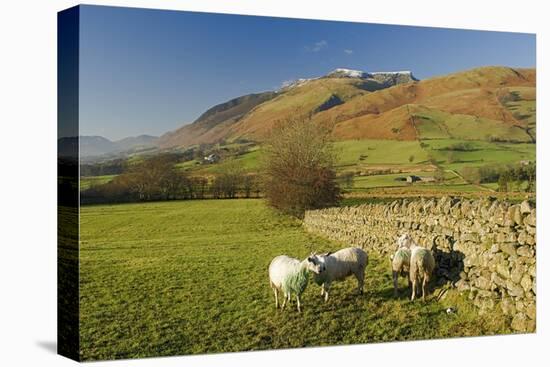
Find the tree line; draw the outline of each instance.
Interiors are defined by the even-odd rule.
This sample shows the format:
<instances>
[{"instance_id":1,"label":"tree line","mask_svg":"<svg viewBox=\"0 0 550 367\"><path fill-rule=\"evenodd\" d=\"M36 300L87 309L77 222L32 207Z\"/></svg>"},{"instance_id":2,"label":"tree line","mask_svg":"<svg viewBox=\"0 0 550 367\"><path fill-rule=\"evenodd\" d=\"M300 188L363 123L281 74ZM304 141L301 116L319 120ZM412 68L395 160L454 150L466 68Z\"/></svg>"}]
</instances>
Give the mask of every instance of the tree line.
<instances>
[{"instance_id":1,"label":"tree line","mask_svg":"<svg viewBox=\"0 0 550 367\"><path fill-rule=\"evenodd\" d=\"M221 165L219 173L212 178L200 176L192 176L176 167L179 158L169 154L165 154L152 157L127 167L124 172L117 176L110 182L92 187L81 191L81 203L94 203L125 202L215 198L227 198L259 196L260 192L257 182L256 176L244 173L240 166L233 162Z\"/></svg>"},{"instance_id":2,"label":"tree line","mask_svg":"<svg viewBox=\"0 0 550 367\"><path fill-rule=\"evenodd\" d=\"M536 164L528 162L528 164L506 165L489 165L478 167L467 167L463 168L461 173L466 180L473 183L478 184L498 182L498 191L503 192L521 191L530 192L534 192L536 184Z\"/></svg>"}]
</instances>

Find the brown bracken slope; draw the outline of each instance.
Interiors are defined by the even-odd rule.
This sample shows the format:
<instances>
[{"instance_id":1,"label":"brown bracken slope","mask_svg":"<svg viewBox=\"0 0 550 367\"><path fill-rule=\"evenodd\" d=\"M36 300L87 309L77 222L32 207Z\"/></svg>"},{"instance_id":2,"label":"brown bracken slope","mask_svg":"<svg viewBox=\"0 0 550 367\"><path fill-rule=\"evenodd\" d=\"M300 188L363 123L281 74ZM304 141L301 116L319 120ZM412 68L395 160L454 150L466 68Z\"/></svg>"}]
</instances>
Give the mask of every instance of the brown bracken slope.
<instances>
[{"instance_id":1,"label":"brown bracken slope","mask_svg":"<svg viewBox=\"0 0 550 367\"><path fill-rule=\"evenodd\" d=\"M299 116L311 116L314 121L335 123L334 136L339 140L362 139L382 139L411 140L429 137L438 131L438 137L478 139L500 139L518 141L534 141L534 109L536 78L536 69L526 69L492 66L474 69L419 81L412 81L382 89L366 87L364 82L356 78L333 78L327 77L311 80L294 87L274 93L240 97L244 100L230 106L239 113L228 113L223 109L225 116L211 110L208 116L161 137L160 142L161 147L189 146L194 144L233 140L243 138L258 141L264 140L277 122Z\"/></svg>"}]
</instances>

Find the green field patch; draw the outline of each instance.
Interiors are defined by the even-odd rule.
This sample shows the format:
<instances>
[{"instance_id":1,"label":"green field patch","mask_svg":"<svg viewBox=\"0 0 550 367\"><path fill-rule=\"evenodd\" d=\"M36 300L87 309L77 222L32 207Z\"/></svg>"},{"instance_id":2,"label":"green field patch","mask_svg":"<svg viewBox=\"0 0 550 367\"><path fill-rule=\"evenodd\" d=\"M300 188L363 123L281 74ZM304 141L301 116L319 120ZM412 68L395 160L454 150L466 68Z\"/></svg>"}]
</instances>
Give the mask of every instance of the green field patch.
<instances>
[{"instance_id":1,"label":"green field patch","mask_svg":"<svg viewBox=\"0 0 550 367\"><path fill-rule=\"evenodd\" d=\"M89 189L89 188L107 183L113 180L117 175L105 175L101 176L84 176L80 177L80 189L83 190Z\"/></svg>"},{"instance_id":2,"label":"green field patch","mask_svg":"<svg viewBox=\"0 0 550 367\"><path fill-rule=\"evenodd\" d=\"M426 161L428 157L424 149L420 146L420 142L416 141L377 140L376 140L356 140L340 141L335 143L335 147L339 155L338 166L352 166L368 164L406 164L417 163Z\"/></svg>"},{"instance_id":3,"label":"green field patch","mask_svg":"<svg viewBox=\"0 0 550 367\"><path fill-rule=\"evenodd\" d=\"M536 148L535 144L529 143L504 143L450 139L441 139L437 140L427 140L422 142L426 145L426 151L442 166L447 169L459 170L467 166L474 167L483 166L489 164L510 164L517 163L523 160L535 161L536 155ZM469 151L463 151L448 149L459 143L467 144L473 148Z\"/></svg>"},{"instance_id":4,"label":"green field patch","mask_svg":"<svg viewBox=\"0 0 550 367\"><path fill-rule=\"evenodd\" d=\"M443 111L419 106L414 113L415 122L420 134L421 139L439 139L446 138L476 140L484 140L488 141L496 138L504 140L523 142L530 142L531 138L521 129L515 126L498 121L476 116L460 114L453 114Z\"/></svg>"},{"instance_id":5,"label":"green field patch","mask_svg":"<svg viewBox=\"0 0 550 367\"><path fill-rule=\"evenodd\" d=\"M322 251L334 250L346 245L328 241L305 232L299 221L276 213L266 207L263 200L204 200L139 204L84 206L81 211L80 276L80 323L82 356L83 360L142 357L196 353L208 353L403 340L479 335L510 332L503 317L498 313L481 316L466 299L451 292L444 301L436 302L433 295L425 302L409 302L402 279L400 297L394 299L388 259L370 253L366 274L365 295L355 295L356 281L352 279L333 285L329 303L323 303L318 285L310 284L302 298L303 313L298 315L294 301L284 312L275 309L273 295L268 283L267 267L274 256L284 254L303 259L313 250ZM449 305L458 308L459 312L450 316L444 312Z\"/></svg>"}]
</instances>

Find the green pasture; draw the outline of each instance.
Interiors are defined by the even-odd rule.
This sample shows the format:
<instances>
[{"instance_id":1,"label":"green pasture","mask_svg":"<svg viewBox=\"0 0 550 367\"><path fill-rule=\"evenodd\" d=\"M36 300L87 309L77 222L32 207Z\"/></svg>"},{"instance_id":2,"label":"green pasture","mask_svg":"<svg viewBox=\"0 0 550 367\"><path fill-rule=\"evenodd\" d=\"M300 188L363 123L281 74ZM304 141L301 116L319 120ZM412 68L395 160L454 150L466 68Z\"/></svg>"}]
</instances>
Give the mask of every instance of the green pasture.
<instances>
[{"instance_id":1,"label":"green pasture","mask_svg":"<svg viewBox=\"0 0 550 367\"><path fill-rule=\"evenodd\" d=\"M370 140L356 140L340 141L335 143L335 147L338 154L338 166L353 166L371 164L386 164L390 165L405 164L413 164L426 161L428 157L425 150L421 147L419 141L376 140L371 138ZM412 155L412 161L409 160Z\"/></svg>"},{"instance_id":2,"label":"green pasture","mask_svg":"<svg viewBox=\"0 0 550 367\"><path fill-rule=\"evenodd\" d=\"M84 176L80 177L80 186L81 190L85 190L97 185L101 185L109 182L113 180L117 175L104 175L102 176Z\"/></svg>"},{"instance_id":3,"label":"green pasture","mask_svg":"<svg viewBox=\"0 0 550 367\"><path fill-rule=\"evenodd\" d=\"M514 126L506 124L500 121L469 115L454 114L434 109L421 109L414 114L416 125L422 139L434 139L449 138L458 139L481 140L489 141L490 137L498 137L502 139L526 142L530 142L531 140L524 130Z\"/></svg>"},{"instance_id":4,"label":"green pasture","mask_svg":"<svg viewBox=\"0 0 550 367\"><path fill-rule=\"evenodd\" d=\"M447 169L459 170L465 167L476 167L494 164L508 164L517 163L522 160L526 160L535 161L536 152L536 148L535 144L527 143L507 143L476 141L449 139L440 139L436 140L427 140L423 141L426 151L443 167ZM452 150L453 146L460 143L467 144L471 147L472 151L464 151Z\"/></svg>"},{"instance_id":5,"label":"green pasture","mask_svg":"<svg viewBox=\"0 0 550 367\"><path fill-rule=\"evenodd\" d=\"M480 316L466 298L451 291L440 302L435 299L437 288L425 303L421 301L410 302L404 288L406 283L402 280L400 297L393 298L389 261L371 252L366 278L365 295L354 295L356 282L352 279L333 285L329 303L321 301L319 286L311 283L303 296L303 313L298 315L294 302L284 311L275 309L273 295L268 283L267 269L272 257L282 254L304 259L312 250L321 251L334 250L347 245L329 241L305 232L298 220L275 213L261 199L213 200L91 206L81 207L80 278L80 337L81 355L84 360L112 359L300 347L508 333L507 320L498 313ZM450 306L457 308L457 313L449 315L444 310Z\"/></svg>"},{"instance_id":6,"label":"green pasture","mask_svg":"<svg viewBox=\"0 0 550 367\"><path fill-rule=\"evenodd\" d=\"M464 181L449 171L460 173L464 167L477 167L491 165L516 164L523 160L536 161L536 145L529 143L506 143L475 140L453 139L430 139L420 141L372 140L352 140L335 142L334 144L338 159L336 163L336 169L340 172L369 171L369 168L403 170L401 174L387 174L372 176L355 176L352 190L357 191L381 187L401 187L405 189L409 186L406 182L395 181L395 177L403 177L409 174L413 174L421 177L434 176L433 172L417 172L434 168L428 162L432 161L445 171L443 190L448 191L448 185L455 185L454 189L463 189L467 192L484 189L478 186L464 185ZM250 173L259 172L261 165L262 153L260 147L256 146L251 148L249 152L236 156L230 156L215 164L200 164L196 159L176 164L177 169L190 171L195 175L214 175L223 172L226 162L234 162L244 172ZM116 176L81 177L81 188L86 189L92 186L108 182ZM460 144L465 144L469 146L467 151L456 150L455 147ZM422 185L429 186L434 190L438 186L433 183L422 183ZM415 188L420 183L415 183Z\"/></svg>"}]
</instances>

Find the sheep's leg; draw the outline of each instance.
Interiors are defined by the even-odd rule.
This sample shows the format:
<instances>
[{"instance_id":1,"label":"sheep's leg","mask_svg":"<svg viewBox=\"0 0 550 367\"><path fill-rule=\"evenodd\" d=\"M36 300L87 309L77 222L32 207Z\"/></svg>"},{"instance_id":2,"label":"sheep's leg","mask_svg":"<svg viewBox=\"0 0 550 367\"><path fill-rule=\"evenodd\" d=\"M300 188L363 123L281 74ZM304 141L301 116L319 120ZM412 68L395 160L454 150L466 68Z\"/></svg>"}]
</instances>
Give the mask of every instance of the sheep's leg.
<instances>
[{"instance_id":1,"label":"sheep's leg","mask_svg":"<svg viewBox=\"0 0 550 367\"><path fill-rule=\"evenodd\" d=\"M277 309L279 305L278 302L278 292L276 288L272 287L273 291L274 291L275 299L275 303L276 309Z\"/></svg>"},{"instance_id":2,"label":"sheep's leg","mask_svg":"<svg viewBox=\"0 0 550 367\"><path fill-rule=\"evenodd\" d=\"M297 306L298 312L301 312L301 307L300 298L298 294L296 294Z\"/></svg>"},{"instance_id":3,"label":"sheep's leg","mask_svg":"<svg viewBox=\"0 0 550 367\"><path fill-rule=\"evenodd\" d=\"M288 299L287 294L283 293L284 298L283 300L282 309L283 311L286 305L287 299Z\"/></svg>"},{"instance_id":4,"label":"sheep's leg","mask_svg":"<svg viewBox=\"0 0 550 367\"><path fill-rule=\"evenodd\" d=\"M416 293L416 279L412 279L412 288L411 301L414 301Z\"/></svg>"},{"instance_id":5,"label":"sheep's leg","mask_svg":"<svg viewBox=\"0 0 550 367\"><path fill-rule=\"evenodd\" d=\"M427 292L427 290L430 278L429 274L425 274L424 277L423 281L422 296L425 301L425 295Z\"/></svg>"},{"instance_id":6,"label":"sheep's leg","mask_svg":"<svg viewBox=\"0 0 550 367\"><path fill-rule=\"evenodd\" d=\"M324 284L325 283L321 284L321 296L323 297L325 292L324 288Z\"/></svg>"},{"instance_id":7,"label":"sheep's leg","mask_svg":"<svg viewBox=\"0 0 550 367\"><path fill-rule=\"evenodd\" d=\"M392 274L393 282L394 292L394 296L397 297L398 291L397 293L398 283L398 273L395 271L393 271Z\"/></svg>"},{"instance_id":8,"label":"sheep's leg","mask_svg":"<svg viewBox=\"0 0 550 367\"><path fill-rule=\"evenodd\" d=\"M355 274L356 277L358 281L358 294L363 294L364 282L364 269Z\"/></svg>"},{"instance_id":9,"label":"sheep's leg","mask_svg":"<svg viewBox=\"0 0 550 367\"><path fill-rule=\"evenodd\" d=\"M425 301L426 285L427 281L426 283L426 275L424 275L422 283L422 297L423 301Z\"/></svg>"},{"instance_id":10,"label":"sheep's leg","mask_svg":"<svg viewBox=\"0 0 550 367\"><path fill-rule=\"evenodd\" d=\"M329 292L328 292L330 285L329 283L324 283L324 286L325 290L324 288L325 294L324 292L325 298L325 302L328 302Z\"/></svg>"}]
</instances>

